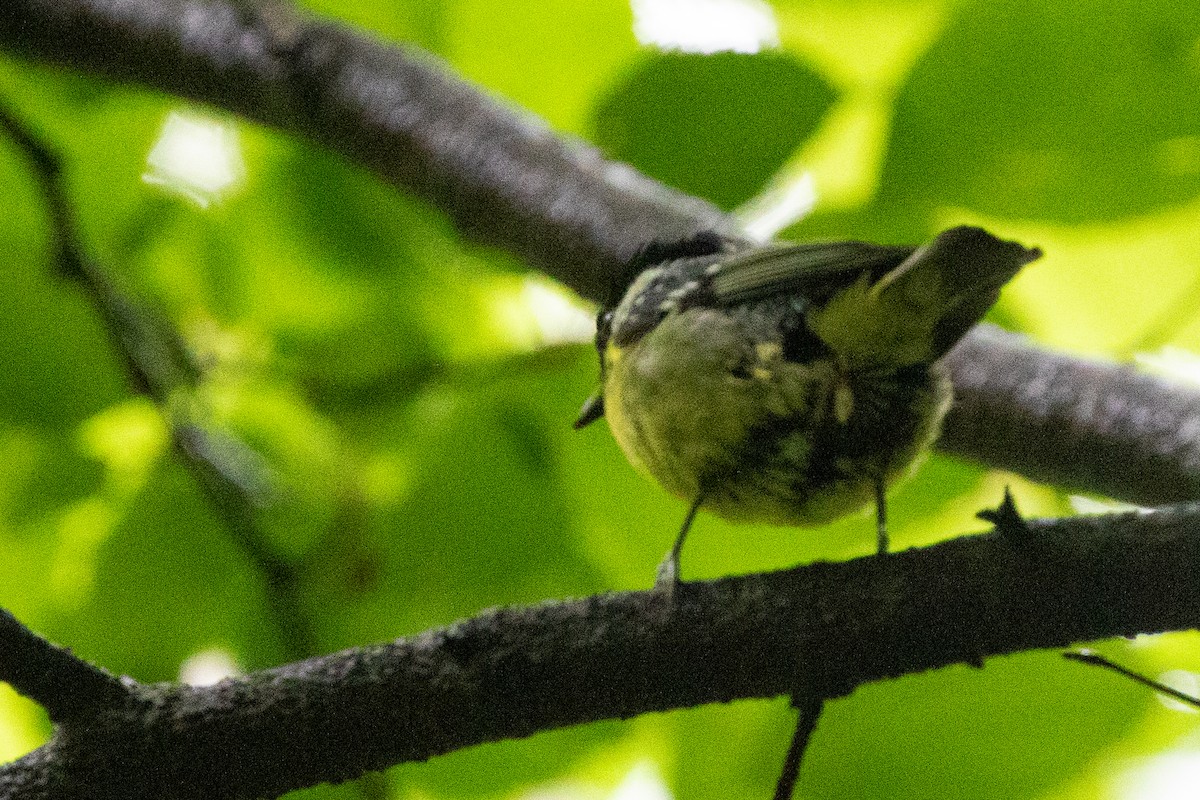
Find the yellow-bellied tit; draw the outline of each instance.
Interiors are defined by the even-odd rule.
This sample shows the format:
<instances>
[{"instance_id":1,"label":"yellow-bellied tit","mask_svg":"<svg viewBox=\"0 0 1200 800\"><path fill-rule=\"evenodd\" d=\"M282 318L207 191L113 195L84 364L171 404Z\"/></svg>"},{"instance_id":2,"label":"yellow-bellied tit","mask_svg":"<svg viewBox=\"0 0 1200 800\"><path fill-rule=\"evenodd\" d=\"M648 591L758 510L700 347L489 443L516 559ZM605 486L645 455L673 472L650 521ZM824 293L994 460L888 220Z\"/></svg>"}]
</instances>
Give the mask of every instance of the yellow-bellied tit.
<instances>
[{"instance_id":1,"label":"yellow-bellied tit","mask_svg":"<svg viewBox=\"0 0 1200 800\"><path fill-rule=\"evenodd\" d=\"M974 227L949 229L923 247L884 246L852 241L773 245L732 251L715 235L702 235L674 246L653 246L633 269L641 269L620 299L598 316L596 341L601 363L601 389L583 406L577 429L603 416L629 460L691 506L674 546L659 568L659 582L678 580L678 552L700 506L728 519L787 525L819 525L876 502L878 551L887 551L885 491L933 443L951 399L950 381L939 359L994 305L1001 287L1041 253Z\"/></svg>"}]
</instances>

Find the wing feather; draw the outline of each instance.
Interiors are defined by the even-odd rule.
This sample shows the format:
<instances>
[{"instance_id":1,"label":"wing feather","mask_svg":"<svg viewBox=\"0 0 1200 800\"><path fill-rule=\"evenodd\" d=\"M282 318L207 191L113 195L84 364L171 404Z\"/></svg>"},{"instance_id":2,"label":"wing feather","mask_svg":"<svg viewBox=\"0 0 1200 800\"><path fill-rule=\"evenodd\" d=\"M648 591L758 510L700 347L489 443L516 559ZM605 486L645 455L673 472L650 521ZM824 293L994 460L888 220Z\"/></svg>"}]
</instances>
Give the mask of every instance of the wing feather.
<instances>
[{"instance_id":1,"label":"wing feather","mask_svg":"<svg viewBox=\"0 0 1200 800\"><path fill-rule=\"evenodd\" d=\"M732 305L748 302L783 293L801 293L818 300L853 282L866 271L874 281L897 266L915 251L915 247L885 246L853 241L783 245L760 248L729 256L714 264L706 286L716 305Z\"/></svg>"}]
</instances>

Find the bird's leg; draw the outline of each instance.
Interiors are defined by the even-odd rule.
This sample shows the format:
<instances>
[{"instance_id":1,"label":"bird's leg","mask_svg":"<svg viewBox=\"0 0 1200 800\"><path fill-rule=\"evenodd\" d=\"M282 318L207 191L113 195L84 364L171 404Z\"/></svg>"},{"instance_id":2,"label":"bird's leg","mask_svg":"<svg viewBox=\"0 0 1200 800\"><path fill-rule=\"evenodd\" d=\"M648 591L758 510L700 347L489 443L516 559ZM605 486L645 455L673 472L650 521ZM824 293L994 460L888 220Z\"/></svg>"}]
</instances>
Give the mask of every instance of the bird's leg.
<instances>
[{"instance_id":1,"label":"bird's leg","mask_svg":"<svg viewBox=\"0 0 1200 800\"><path fill-rule=\"evenodd\" d=\"M889 548L889 539L887 529L886 500L886 487L884 477L876 476L874 484L876 509L877 537L877 555L882 556L887 555Z\"/></svg>"},{"instance_id":2,"label":"bird's leg","mask_svg":"<svg viewBox=\"0 0 1200 800\"><path fill-rule=\"evenodd\" d=\"M680 570L679 565L680 555L684 542L704 497L704 493L700 492L692 504L686 516L672 548L659 565L656 572L655 589L673 589L680 581Z\"/></svg>"}]
</instances>

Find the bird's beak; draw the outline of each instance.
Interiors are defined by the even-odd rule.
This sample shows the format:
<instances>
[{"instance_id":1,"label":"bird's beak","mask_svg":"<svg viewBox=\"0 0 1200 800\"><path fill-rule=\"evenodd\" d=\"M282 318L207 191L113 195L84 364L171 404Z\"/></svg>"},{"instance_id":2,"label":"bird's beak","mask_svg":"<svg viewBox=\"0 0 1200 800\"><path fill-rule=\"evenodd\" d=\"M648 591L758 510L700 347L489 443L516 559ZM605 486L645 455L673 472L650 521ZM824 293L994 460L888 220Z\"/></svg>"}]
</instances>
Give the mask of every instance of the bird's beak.
<instances>
[{"instance_id":1,"label":"bird's beak","mask_svg":"<svg viewBox=\"0 0 1200 800\"><path fill-rule=\"evenodd\" d=\"M604 416L604 397L599 391L586 400L573 426L575 430L579 430L592 423Z\"/></svg>"}]
</instances>

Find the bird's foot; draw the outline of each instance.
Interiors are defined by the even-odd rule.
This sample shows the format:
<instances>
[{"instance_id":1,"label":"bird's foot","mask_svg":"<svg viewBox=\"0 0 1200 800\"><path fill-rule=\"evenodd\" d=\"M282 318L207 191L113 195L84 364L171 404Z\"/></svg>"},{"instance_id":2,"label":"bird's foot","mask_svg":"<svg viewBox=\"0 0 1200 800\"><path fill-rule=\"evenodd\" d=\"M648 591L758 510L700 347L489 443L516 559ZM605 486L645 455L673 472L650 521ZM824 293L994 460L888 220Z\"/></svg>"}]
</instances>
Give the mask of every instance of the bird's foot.
<instances>
[{"instance_id":1,"label":"bird's foot","mask_svg":"<svg viewBox=\"0 0 1200 800\"><path fill-rule=\"evenodd\" d=\"M671 553L657 566L656 575L653 591L657 594L672 596L680 583L678 557Z\"/></svg>"}]
</instances>

